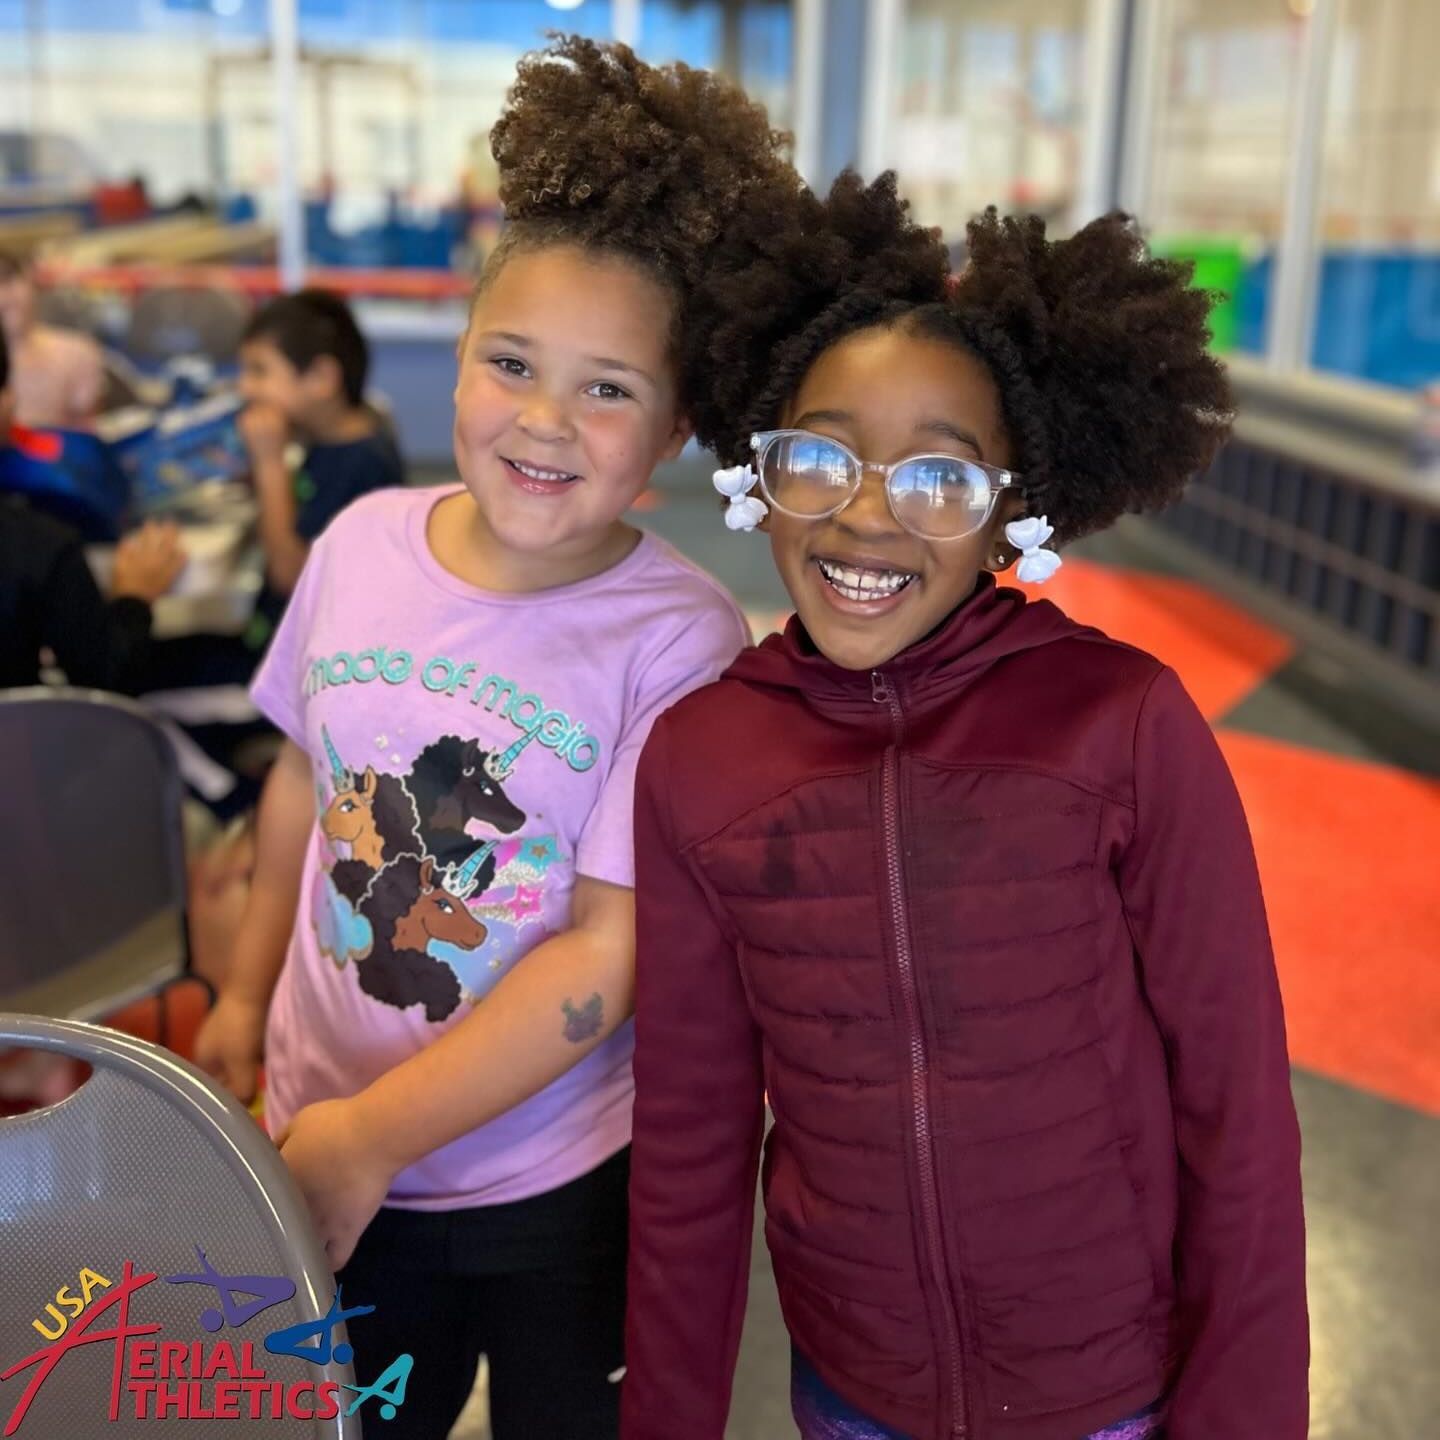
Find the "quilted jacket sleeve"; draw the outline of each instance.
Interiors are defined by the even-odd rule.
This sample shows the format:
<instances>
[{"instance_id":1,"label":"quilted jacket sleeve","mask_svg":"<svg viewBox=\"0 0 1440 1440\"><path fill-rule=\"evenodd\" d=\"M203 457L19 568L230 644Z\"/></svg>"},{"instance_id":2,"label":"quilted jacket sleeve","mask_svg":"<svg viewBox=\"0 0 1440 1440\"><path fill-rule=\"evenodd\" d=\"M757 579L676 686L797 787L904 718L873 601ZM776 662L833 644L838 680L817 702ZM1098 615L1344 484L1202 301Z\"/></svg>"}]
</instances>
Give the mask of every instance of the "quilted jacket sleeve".
<instances>
[{"instance_id":1,"label":"quilted jacket sleeve","mask_svg":"<svg viewBox=\"0 0 1440 1440\"><path fill-rule=\"evenodd\" d=\"M1211 730L1171 671L1154 680L1141 707L1135 738L1135 832L1121 866L1120 881L1146 991L1165 1039L1180 1160L1177 1265L1183 1348L1166 1433L1174 1440L1255 1434L1274 1440L1304 1440L1308 1428L1308 1334L1298 1129L1291 1091L1281 1000L1251 840L1239 798Z\"/></svg>"},{"instance_id":2,"label":"quilted jacket sleeve","mask_svg":"<svg viewBox=\"0 0 1440 1440\"><path fill-rule=\"evenodd\" d=\"M645 749L637 777L635 813L637 964L634 1140L633 1144L626 1361L621 1430L623 1440L723 1440L747 1292L757 1175L764 1109L760 1044L738 968L735 946L727 936L711 896L679 847L670 811L674 785L667 760L668 719L660 719Z\"/></svg>"}]
</instances>

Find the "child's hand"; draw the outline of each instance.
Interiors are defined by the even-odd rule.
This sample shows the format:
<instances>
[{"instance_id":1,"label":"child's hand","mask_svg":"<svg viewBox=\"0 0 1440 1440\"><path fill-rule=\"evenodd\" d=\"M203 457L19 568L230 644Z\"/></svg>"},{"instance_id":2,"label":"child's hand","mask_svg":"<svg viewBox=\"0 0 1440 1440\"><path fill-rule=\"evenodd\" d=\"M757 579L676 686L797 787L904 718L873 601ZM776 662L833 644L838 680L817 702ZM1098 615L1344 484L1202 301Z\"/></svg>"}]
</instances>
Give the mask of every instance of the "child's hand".
<instances>
[{"instance_id":1,"label":"child's hand","mask_svg":"<svg viewBox=\"0 0 1440 1440\"><path fill-rule=\"evenodd\" d=\"M239 432L254 465L259 466L265 462L283 460L284 452L290 440L290 426L285 414L275 406L262 403L251 403L241 412L238 422Z\"/></svg>"},{"instance_id":2,"label":"child's hand","mask_svg":"<svg viewBox=\"0 0 1440 1440\"><path fill-rule=\"evenodd\" d=\"M169 590L185 566L186 556L180 543L178 529L174 524L151 521L123 538L116 548L111 592L116 597L133 597L151 604Z\"/></svg>"},{"instance_id":3,"label":"child's hand","mask_svg":"<svg viewBox=\"0 0 1440 1440\"><path fill-rule=\"evenodd\" d=\"M380 1157L352 1099L320 1101L301 1110L277 1142L306 1200L332 1269L337 1271L349 1261L360 1236L379 1210L394 1177L394 1170Z\"/></svg>"},{"instance_id":4,"label":"child's hand","mask_svg":"<svg viewBox=\"0 0 1440 1440\"><path fill-rule=\"evenodd\" d=\"M223 992L197 1033L194 1049L195 1062L204 1070L216 1078L240 1100L248 1104L255 1095L258 1066L262 1056L266 1008L247 999Z\"/></svg>"}]
</instances>

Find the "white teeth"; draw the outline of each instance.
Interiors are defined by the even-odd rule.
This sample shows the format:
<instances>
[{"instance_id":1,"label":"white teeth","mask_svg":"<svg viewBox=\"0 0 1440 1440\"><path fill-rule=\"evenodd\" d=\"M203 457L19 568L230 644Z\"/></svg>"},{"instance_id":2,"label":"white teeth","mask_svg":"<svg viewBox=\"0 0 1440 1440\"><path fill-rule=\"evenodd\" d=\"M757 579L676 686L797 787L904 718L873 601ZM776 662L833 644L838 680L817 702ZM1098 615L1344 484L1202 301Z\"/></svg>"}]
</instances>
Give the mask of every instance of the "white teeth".
<instances>
[{"instance_id":1,"label":"white teeth","mask_svg":"<svg viewBox=\"0 0 1440 1440\"><path fill-rule=\"evenodd\" d=\"M827 582L838 592L847 598L860 601L874 601L891 597L907 586L916 577L913 573L868 569L846 566L828 560L818 560L817 564Z\"/></svg>"},{"instance_id":2,"label":"white teeth","mask_svg":"<svg viewBox=\"0 0 1440 1440\"><path fill-rule=\"evenodd\" d=\"M549 470L515 461L510 461L513 467L528 478L544 481L567 481L576 478L574 473Z\"/></svg>"}]
</instances>

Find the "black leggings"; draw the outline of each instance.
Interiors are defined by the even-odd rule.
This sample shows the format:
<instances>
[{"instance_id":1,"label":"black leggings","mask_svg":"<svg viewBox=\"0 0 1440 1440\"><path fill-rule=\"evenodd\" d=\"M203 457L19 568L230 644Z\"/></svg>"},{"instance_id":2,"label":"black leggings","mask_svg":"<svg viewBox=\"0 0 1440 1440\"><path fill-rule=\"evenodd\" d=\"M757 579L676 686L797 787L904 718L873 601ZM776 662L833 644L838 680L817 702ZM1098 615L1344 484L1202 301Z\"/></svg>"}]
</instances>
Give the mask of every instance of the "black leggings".
<instances>
[{"instance_id":1,"label":"black leggings","mask_svg":"<svg viewBox=\"0 0 1440 1440\"><path fill-rule=\"evenodd\" d=\"M488 1357L492 1440L613 1440L618 1434L619 1374L622 1367L629 1150L560 1190L512 1204L436 1214L382 1208L339 1277L346 1306L375 1304L375 1313L352 1320L348 1327L358 1384L372 1385L401 1353L415 1357L404 1400L393 1420L383 1420L376 1398L362 1405L365 1440L444 1440L469 1399L481 1353Z\"/></svg>"}]
</instances>

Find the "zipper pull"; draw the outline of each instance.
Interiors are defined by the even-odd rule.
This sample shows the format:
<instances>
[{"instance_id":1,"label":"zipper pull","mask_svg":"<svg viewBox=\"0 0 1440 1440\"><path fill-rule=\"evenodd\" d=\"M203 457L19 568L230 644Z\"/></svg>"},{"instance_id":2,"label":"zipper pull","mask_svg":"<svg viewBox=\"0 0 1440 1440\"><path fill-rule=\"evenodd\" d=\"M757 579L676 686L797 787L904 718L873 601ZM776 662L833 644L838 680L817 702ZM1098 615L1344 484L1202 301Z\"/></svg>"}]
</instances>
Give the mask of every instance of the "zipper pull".
<instances>
[{"instance_id":1,"label":"zipper pull","mask_svg":"<svg viewBox=\"0 0 1440 1440\"><path fill-rule=\"evenodd\" d=\"M886 680L881 671L871 671L872 689L872 700L878 704L888 704L889 694Z\"/></svg>"}]
</instances>

